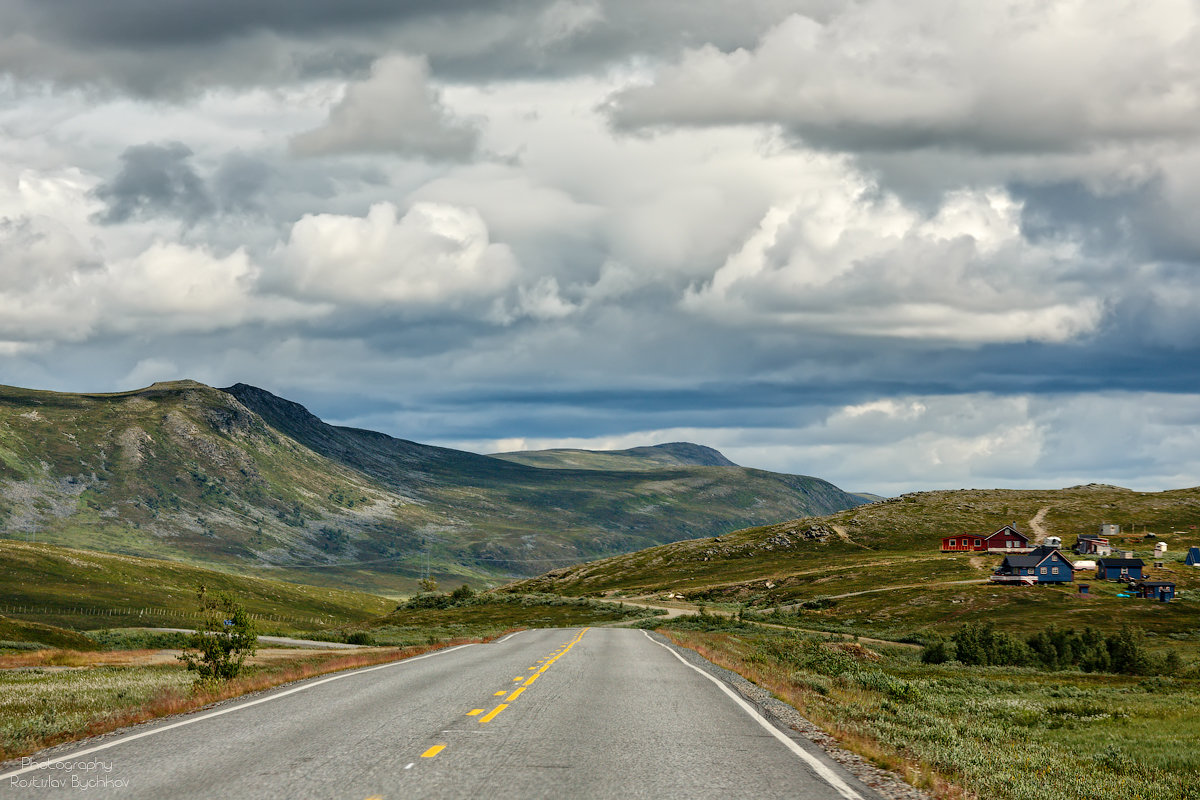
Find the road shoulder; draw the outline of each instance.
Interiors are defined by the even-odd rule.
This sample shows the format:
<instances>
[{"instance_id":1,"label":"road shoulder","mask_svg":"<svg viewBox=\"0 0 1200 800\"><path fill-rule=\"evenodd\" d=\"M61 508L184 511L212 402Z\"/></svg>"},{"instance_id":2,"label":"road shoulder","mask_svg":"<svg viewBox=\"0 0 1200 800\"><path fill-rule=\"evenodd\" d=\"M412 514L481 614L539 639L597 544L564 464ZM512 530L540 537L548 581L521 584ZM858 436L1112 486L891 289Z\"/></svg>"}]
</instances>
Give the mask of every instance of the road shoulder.
<instances>
[{"instance_id":1,"label":"road shoulder","mask_svg":"<svg viewBox=\"0 0 1200 800\"><path fill-rule=\"evenodd\" d=\"M854 753L840 747L834 738L805 718L794 708L773 696L770 692L734 672L715 665L693 650L675 645L658 632L647 632L655 641L668 647L687 661L726 684L761 713L768 721L811 754L837 770L848 783L865 797L883 800L932 800L932 796L906 782L896 774L873 765Z\"/></svg>"}]
</instances>

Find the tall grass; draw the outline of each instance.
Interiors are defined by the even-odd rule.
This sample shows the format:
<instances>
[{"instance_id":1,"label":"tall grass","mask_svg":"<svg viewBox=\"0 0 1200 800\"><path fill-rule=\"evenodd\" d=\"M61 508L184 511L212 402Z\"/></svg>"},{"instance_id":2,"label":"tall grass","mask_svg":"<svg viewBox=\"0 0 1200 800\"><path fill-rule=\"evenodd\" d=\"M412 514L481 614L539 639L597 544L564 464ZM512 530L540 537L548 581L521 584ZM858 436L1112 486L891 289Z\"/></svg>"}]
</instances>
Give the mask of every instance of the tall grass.
<instances>
[{"instance_id":1,"label":"tall grass","mask_svg":"<svg viewBox=\"0 0 1200 800\"><path fill-rule=\"evenodd\" d=\"M870 649L856 644L787 635L666 630L671 639L752 680L792 705L852 750L945 798L971 796L1010 800L1129 800L1137 797L1182 800L1200 797L1200 681L1191 680L1045 671L1030 667L968 667L956 664L926 665L915 652L889 648Z\"/></svg>"}]
</instances>

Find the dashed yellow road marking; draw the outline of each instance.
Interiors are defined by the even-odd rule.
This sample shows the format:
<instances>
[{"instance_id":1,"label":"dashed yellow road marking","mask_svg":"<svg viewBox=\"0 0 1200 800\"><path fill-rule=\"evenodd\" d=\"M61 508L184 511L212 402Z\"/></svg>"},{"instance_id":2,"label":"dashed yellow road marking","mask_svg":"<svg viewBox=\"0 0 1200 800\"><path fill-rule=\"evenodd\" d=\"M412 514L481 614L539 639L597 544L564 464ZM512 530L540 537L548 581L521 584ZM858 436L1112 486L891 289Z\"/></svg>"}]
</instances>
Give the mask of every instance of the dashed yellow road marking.
<instances>
[{"instance_id":1,"label":"dashed yellow road marking","mask_svg":"<svg viewBox=\"0 0 1200 800\"><path fill-rule=\"evenodd\" d=\"M506 694L506 690L502 690L495 692L493 696L498 696Z\"/></svg>"},{"instance_id":2,"label":"dashed yellow road marking","mask_svg":"<svg viewBox=\"0 0 1200 800\"><path fill-rule=\"evenodd\" d=\"M474 709L468 712L467 711L467 716L476 716L483 713L484 709Z\"/></svg>"},{"instance_id":3,"label":"dashed yellow road marking","mask_svg":"<svg viewBox=\"0 0 1200 800\"><path fill-rule=\"evenodd\" d=\"M438 744L430 747L420 756L423 758L432 758L438 755L441 751L445 749L446 745L442 744Z\"/></svg>"},{"instance_id":4,"label":"dashed yellow road marking","mask_svg":"<svg viewBox=\"0 0 1200 800\"><path fill-rule=\"evenodd\" d=\"M524 691L526 687L523 686L513 691L505 700L506 703L510 703L520 695Z\"/></svg>"},{"instance_id":5,"label":"dashed yellow road marking","mask_svg":"<svg viewBox=\"0 0 1200 800\"><path fill-rule=\"evenodd\" d=\"M518 676L513 678L513 682L524 680L524 676Z\"/></svg>"},{"instance_id":6,"label":"dashed yellow road marking","mask_svg":"<svg viewBox=\"0 0 1200 800\"><path fill-rule=\"evenodd\" d=\"M507 707L507 703L501 703L487 714L479 719L479 723L484 724L491 721Z\"/></svg>"}]
</instances>

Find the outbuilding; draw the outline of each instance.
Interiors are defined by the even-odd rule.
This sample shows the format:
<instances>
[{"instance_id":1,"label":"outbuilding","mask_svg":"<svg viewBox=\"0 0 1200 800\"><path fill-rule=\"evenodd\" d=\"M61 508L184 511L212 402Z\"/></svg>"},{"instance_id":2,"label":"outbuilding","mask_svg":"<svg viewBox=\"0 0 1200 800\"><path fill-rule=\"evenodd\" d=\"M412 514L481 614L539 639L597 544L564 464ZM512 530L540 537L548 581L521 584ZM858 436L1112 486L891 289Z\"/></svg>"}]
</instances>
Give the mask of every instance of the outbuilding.
<instances>
[{"instance_id":1,"label":"outbuilding","mask_svg":"<svg viewBox=\"0 0 1200 800\"><path fill-rule=\"evenodd\" d=\"M1193 546L1189 548L1185 561L1185 565L1200 566L1200 547Z\"/></svg>"},{"instance_id":2,"label":"outbuilding","mask_svg":"<svg viewBox=\"0 0 1200 800\"><path fill-rule=\"evenodd\" d=\"M1110 580L1142 580L1145 563L1139 558L1115 558L1109 557L1097 560L1097 579Z\"/></svg>"}]
</instances>

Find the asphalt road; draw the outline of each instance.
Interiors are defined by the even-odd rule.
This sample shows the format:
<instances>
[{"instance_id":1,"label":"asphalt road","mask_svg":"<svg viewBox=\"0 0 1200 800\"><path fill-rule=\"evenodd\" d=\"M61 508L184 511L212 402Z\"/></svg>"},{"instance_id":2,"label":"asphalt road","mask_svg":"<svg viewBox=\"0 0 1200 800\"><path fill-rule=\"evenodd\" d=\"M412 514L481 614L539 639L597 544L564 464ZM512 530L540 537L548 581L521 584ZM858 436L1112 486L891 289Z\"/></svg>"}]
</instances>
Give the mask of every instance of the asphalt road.
<instances>
[{"instance_id":1,"label":"asphalt road","mask_svg":"<svg viewBox=\"0 0 1200 800\"><path fill-rule=\"evenodd\" d=\"M316 679L188 715L145 725L37 758L18 774L11 768L0 774L0 797L35 798L353 798L651 798L776 798L873 800L877 796L806 742L798 743L771 725L729 688L638 629L529 630L494 643L453 648L404 661Z\"/></svg>"}]
</instances>

